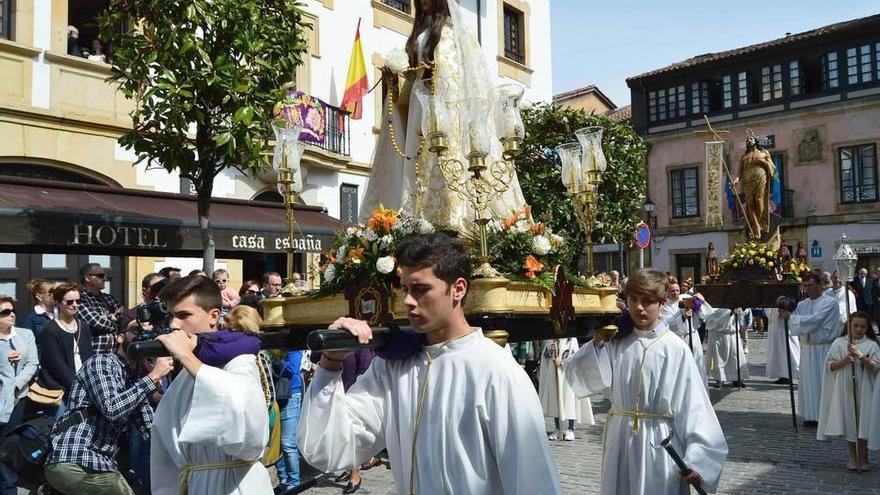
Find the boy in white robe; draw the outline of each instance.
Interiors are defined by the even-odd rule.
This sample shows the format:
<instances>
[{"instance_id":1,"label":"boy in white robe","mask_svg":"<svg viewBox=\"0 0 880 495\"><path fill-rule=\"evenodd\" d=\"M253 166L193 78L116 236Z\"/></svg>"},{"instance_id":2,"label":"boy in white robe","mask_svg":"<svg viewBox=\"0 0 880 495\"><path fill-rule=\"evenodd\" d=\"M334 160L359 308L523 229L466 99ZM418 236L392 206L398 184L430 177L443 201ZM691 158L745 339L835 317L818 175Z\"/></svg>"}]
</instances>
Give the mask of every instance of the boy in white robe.
<instances>
[{"instance_id":1,"label":"boy in white robe","mask_svg":"<svg viewBox=\"0 0 880 495\"><path fill-rule=\"evenodd\" d=\"M742 386L741 380L749 378L748 364L741 340L737 339L737 328L735 318L739 318L740 329L747 320L750 309L743 312L740 307L732 311L724 308L713 308L709 303L704 302L700 310L708 332L708 357L707 362L708 372L717 383L718 388L725 382L733 382L733 386ZM739 363L739 372L736 370Z\"/></svg>"},{"instance_id":2,"label":"boy in white robe","mask_svg":"<svg viewBox=\"0 0 880 495\"><path fill-rule=\"evenodd\" d=\"M800 351L800 344L798 336L789 334L788 342L786 344L784 321L779 318L779 310L775 308L764 308L768 321L767 326L768 344L766 368L766 376L777 384L788 384L791 379L799 375ZM790 353L791 367L791 377L788 371L788 359L786 352Z\"/></svg>"},{"instance_id":3,"label":"boy in white robe","mask_svg":"<svg viewBox=\"0 0 880 495\"><path fill-rule=\"evenodd\" d=\"M268 414L255 353L238 355L221 368L203 363L194 353L198 341L195 335L216 332L223 299L216 284L207 277L196 275L183 278L164 288L159 297L168 304L171 333L156 337L183 368L165 393L156 411L151 441L150 469L153 495L203 494L250 495L272 494L273 490L269 475L260 459L269 437Z\"/></svg>"},{"instance_id":4,"label":"boy in white robe","mask_svg":"<svg viewBox=\"0 0 880 495\"><path fill-rule=\"evenodd\" d=\"M298 429L298 444L305 461L325 473L356 467L386 447L397 493L434 494L447 493L477 495L520 493L561 494L558 476L549 448L539 401L525 372L505 350L472 328L465 318L463 308L471 273L471 262L461 242L437 233L408 239L399 245L395 254L401 270L401 287L410 322L416 331L424 335L425 346L408 356L395 359L377 357L349 390L344 393L340 373L345 351L323 352L319 366L304 399ZM366 322L342 317L330 327L347 330L364 344L373 336Z\"/></svg>"},{"instance_id":5,"label":"boy in white robe","mask_svg":"<svg viewBox=\"0 0 880 495\"><path fill-rule=\"evenodd\" d=\"M564 377L562 362L577 351L579 346L576 338L547 340L541 355L538 390L542 408L545 416L554 418L555 430L548 435L549 440L554 441L561 438L566 441L575 441L574 422L594 425L594 420L590 399L578 399ZM559 390L562 390L562 413L559 412ZM569 422L564 433L561 428L564 421ZM561 353L556 347L561 342Z\"/></svg>"},{"instance_id":6,"label":"boy in white robe","mask_svg":"<svg viewBox=\"0 0 880 495\"><path fill-rule=\"evenodd\" d=\"M836 271L830 274L831 286L825 292L825 294L838 300L838 307L840 314L841 324L845 323L849 315L857 311L857 304L855 295L853 291L841 281L838 272ZM849 313L846 312L848 308ZM849 300L847 303L847 297Z\"/></svg>"},{"instance_id":7,"label":"boy in white robe","mask_svg":"<svg viewBox=\"0 0 880 495\"><path fill-rule=\"evenodd\" d=\"M628 309L635 326L631 334L619 336L607 343L596 337L565 362L566 375L576 394L581 397L604 392L611 388L611 409L608 414L605 430L601 494L608 495L667 494L689 494L689 484L700 484L708 493L716 491L728 450L724 436L688 346L667 329L667 325L658 318L665 291L665 277L657 270L644 269L631 276L626 286ZM685 477L660 445L671 433L673 437L672 444L692 472Z\"/></svg>"},{"instance_id":8,"label":"boy in white robe","mask_svg":"<svg viewBox=\"0 0 880 495\"><path fill-rule=\"evenodd\" d=\"M821 389L825 360L832 343L840 333L841 325L837 299L823 294L824 290L821 281L821 276L815 273L810 273L803 279L803 287L809 297L799 303L793 313L783 309L779 310L780 319L789 321L791 335L800 335L801 352L798 394L798 410L803 418L805 428L817 428L821 398Z\"/></svg>"},{"instance_id":9,"label":"boy in white robe","mask_svg":"<svg viewBox=\"0 0 880 495\"><path fill-rule=\"evenodd\" d=\"M665 302L661 309L659 319L666 322L669 329L685 341L692 350L692 356L700 373L701 378L708 391L708 378L704 361L703 345L698 330L701 320L693 321L694 313L692 309L681 308L679 303L686 299L692 299L692 295L681 295L679 284L671 277L668 284Z\"/></svg>"},{"instance_id":10,"label":"boy in white robe","mask_svg":"<svg viewBox=\"0 0 880 495\"><path fill-rule=\"evenodd\" d=\"M822 390L822 400L816 438L821 441L829 440L833 437L843 437L847 440L849 457L847 465L848 470L870 470L867 453L868 438L872 414L876 414L871 409L876 376L880 362L880 350L868 314L861 312L851 314L852 344L846 331L833 342L827 357ZM855 398L858 403L858 429L856 427ZM857 396L853 397L853 373L855 376Z\"/></svg>"}]
</instances>

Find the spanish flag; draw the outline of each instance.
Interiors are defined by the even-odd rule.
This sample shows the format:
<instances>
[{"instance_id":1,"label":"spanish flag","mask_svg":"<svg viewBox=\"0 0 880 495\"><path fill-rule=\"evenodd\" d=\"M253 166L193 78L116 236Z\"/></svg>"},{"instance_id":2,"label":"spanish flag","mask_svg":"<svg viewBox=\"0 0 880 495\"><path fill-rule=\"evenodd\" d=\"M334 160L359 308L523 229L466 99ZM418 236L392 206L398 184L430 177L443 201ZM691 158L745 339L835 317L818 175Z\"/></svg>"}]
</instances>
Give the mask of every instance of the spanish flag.
<instances>
[{"instance_id":1,"label":"spanish flag","mask_svg":"<svg viewBox=\"0 0 880 495\"><path fill-rule=\"evenodd\" d=\"M359 30L360 24L360 19L358 23L353 49L351 53L345 89L342 101L342 108L350 114L352 119L360 119L362 115L363 103L363 97L367 94L369 87Z\"/></svg>"}]
</instances>

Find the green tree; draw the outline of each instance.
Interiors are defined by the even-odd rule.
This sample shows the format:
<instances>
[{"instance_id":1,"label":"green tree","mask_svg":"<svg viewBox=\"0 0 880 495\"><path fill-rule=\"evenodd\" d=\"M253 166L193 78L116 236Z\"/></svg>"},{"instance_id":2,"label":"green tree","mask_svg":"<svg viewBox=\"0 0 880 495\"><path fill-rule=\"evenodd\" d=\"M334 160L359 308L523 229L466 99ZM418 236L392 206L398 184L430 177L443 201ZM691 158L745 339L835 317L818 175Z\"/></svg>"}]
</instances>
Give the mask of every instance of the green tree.
<instances>
[{"instance_id":1,"label":"green tree","mask_svg":"<svg viewBox=\"0 0 880 495\"><path fill-rule=\"evenodd\" d=\"M137 104L132 113L133 127L119 139L120 145L138 153L138 161L160 166L192 181L198 194L198 214L204 250L204 271L210 273L214 265L215 247L211 229L210 206L214 179L226 167L235 167L243 172L266 165L265 146L272 137L271 110L291 81L302 54L307 48L299 5L293 0L111 0L109 7L100 18L101 38L112 41L113 52L111 81L118 83L122 93ZM118 26L134 26L121 33Z\"/></svg>"},{"instance_id":2,"label":"green tree","mask_svg":"<svg viewBox=\"0 0 880 495\"><path fill-rule=\"evenodd\" d=\"M534 218L545 221L557 231L565 231L577 242L583 241L583 232L574 214L570 200L561 181L561 165L554 148L559 144L575 141L574 131L583 127L598 126L604 127L603 146L608 165L599 189L599 207L592 237L595 242L620 242L631 236L640 218L639 210L642 204L646 183L644 160L647 150L646 144L628 122L616 122L606 116L589 114L582 110L544 103L524 108L522 113L526 134L522 147L524 152L516 159L516 168L526 201L531 205Z\"/></svg>"}]
</instances>

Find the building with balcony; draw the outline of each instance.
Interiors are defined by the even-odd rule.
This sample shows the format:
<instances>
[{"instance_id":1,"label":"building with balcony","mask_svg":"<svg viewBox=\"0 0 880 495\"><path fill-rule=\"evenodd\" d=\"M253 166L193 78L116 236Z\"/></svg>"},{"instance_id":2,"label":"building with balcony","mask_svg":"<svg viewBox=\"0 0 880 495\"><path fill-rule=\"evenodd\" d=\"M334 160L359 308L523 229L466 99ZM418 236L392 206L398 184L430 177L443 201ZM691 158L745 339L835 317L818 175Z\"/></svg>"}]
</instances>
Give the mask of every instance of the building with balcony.
<instances>
[{"instance_id":1,"label":"building with balcony","mask_svg":"<svg viewBox=\"0 0 880 495\"><path fill-rule=\"evenodd\" d=\"M109 3L104 0L0 0L0 191L0 227L10 235L0 236L0 292L28 302L24 282L37 275L54 280L76 279L75 272L83 262L96 261L107 267L110 291L130 306L138 301L140 277L163 266L178 266L185 272L201 266L192 184L173 173L134 164L136 157L117 143L117 138L131 126L129 113L133 105L105 81L111 69L92 44L99 34L95 18ZM362 120L352 120L340 107L356 27L359 22L370 84L378 80L383 56L392 47L402 47L412 27L414 6L412 0L303 0L304 19L308 24L308 53L295 75L298 90L319 99L326 112L324 140L309 142L302 162L304 187L298 221L296 268L314 283L320 252L328 248L335 226L357 220L382 117L381 91L366 95ZM283 273L286 224L273 172L245 175L230 168L215 180L213 218L218 249L217 266L229 269L232 288L272 268ZM547 2L531 0L461 0L461 4L480 39L493 77L525 85L528 100L551 100L549 10ZM79 32L78 42L69 40L69 25Z\"/></svg>"},{"instance_id":2,"label":"building with balcony","mask_svg":"<svg viewBox=\"0 0 880 495\"><path fill-rule=\"evenodd\" d=\"M808 247L810 265L829 271L834 270L833 256L842 233L846 233L860 257L859 266L880 268L880 210L877 156L880 131L880 14L827 26L767 42L718 53L705 54L627 79L632 95L632 125L648 142L649 198L657 205L652 220L657 224L651 254L653 267L683 276L705 275L705 251L712 241L720 257L742 236L744 226L735 201L723 200L723 226L707 226L706 142L712 140L706 131L705 115L725 142L725 161L734 177L745 149L747 128L755 131L771 154L779 172L781 188L775 213L783 218L781 228L783 243L795 247L800 240ZM717 191L724 199L727 191Z\"/></svg>"}]
</instances>

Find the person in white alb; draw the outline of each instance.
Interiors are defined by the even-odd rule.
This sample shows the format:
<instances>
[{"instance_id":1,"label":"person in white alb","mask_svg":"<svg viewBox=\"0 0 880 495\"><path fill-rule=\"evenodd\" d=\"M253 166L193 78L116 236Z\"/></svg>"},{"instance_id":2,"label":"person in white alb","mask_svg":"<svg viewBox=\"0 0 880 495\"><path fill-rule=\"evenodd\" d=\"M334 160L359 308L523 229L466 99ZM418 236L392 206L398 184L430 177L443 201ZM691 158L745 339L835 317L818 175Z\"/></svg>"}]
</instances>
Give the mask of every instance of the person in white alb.
<instances>
[{"instance_id":1,"label":"person in white alb","mask_svg":"<svg viewBox=\"0 0 880 495\"><path fill-rule=\"evenodd\" d=\"M150 462L152 495L202 495L213 494L236 495L261 495L274 493L270 477L260 460L269 438L268 415L257 355L261 343L258 338L239 332L217 331L223 299L218 286L208 277L196 275L182 278L165 287L159 294L159 298L168 304L171 333L156 337L183 368L166 391L156 410L151 439Z\"/></svg>"},{"instance_id":2,"label":"person in white alb","mask_svg":"<svg viewBox=\"0 0 880 495\"><path fill-rule=\"evenodd\" d=\"M623 332L607 343L597 335L563 363L567 378L578 398L607 392L612 402L606 421L602 466L601 495L675 494L684 495L690 493L689 484L700 486L709 493L716 492L728 451L725 438L688 346L672 333L658 315L664 300L666 281L662 273L646 268L631 276L626 286L627 306L634 328L628 335ZM692 471L684 476L660 443L671 436L671 444Z\"/></svg>"},{"instance_id":3,"label":"person in white alb","mask_svg":"<svg viewBox=\"0 0 880 495\"><path fill-rule=\"evenodd\" d=\"M666 298L659 315L659 319L667 324L669 330L684 340L691 347L692 355L698 369L703 382L708 391L708 377L704 361L703 345L698 331L701 321L698 312L696 320L692 309L680 307L679 302L693 299L690 294L681 294L680 287L675 277L670 277L667 282Z\"/></svg>"},{"instance_id":4,"label":"person in white alb","mask_svg":"<svg viewBox=\"0 0 880 495\"><path fill-rule=\"evenodd\" d=\"M840 278L838 272L835 271L830 274L831 285L826 289L825 294L836 299L837 299L841 322L842 324L846 322L849 315L857 311L857 302L855 294ZM849 313L847 313L847 295L849 300Z\"/></svg>"},{"instance_id":5,"label":"person in white alb","mask_svg":"<svg viewBox=\"0 0 880 495\"><path fill-rule=\"evenodd\" d=\"M820 409L823 373L825 366L825 360L832 343L837 337L843 327L840 318L838 300L824 294L820 275L811 273L803 279L803 287L809 297L799 302L793 314L783 308L779 310L780 320L789 320L791 334L800 337L801 351L798 396L798 409L804 420L804 427L817 428Z\"/></svg>"},{"instance_id":6,"label":"person in white alb","mask_svg":"<svg viewBox=\"0 0 880 495\"><path fill-rule=\"evenodd\" d=\"M471 262L463 244L440 233L410 238L399 245L395 255L401 271L401 288L411 325L425 339L410 354L384 358L382 352L347 391L343 390L341 370L346 351L323 352L317 371L305 396L298 428L298 445L305 460L323 473L355 468L386 447L397 494L562 494L547 438L540 404L527 375L505 350L468 325L463 308L471 274ZM373 337L367 322L342 317L331 327L345 329L365 344Z\"/></svg>"},{"instance_id":7,"label":"person in white alb","mask_svg":"<svg viewBox=\"0 0 880 495\"><path fill-rule=\"evenodd\" d=\"M788 343L785 337L784 321L779 316L779 308L764 308L768 320L767 327L768 344L766 368L766 376L777 384L788 384L793 377L799 376L801 350L799 336L789 333ZM787 351L790 355L791 367L791 376L789 375L788 366L789 357L785 355Z\"/></svg>"}]
</instances>

